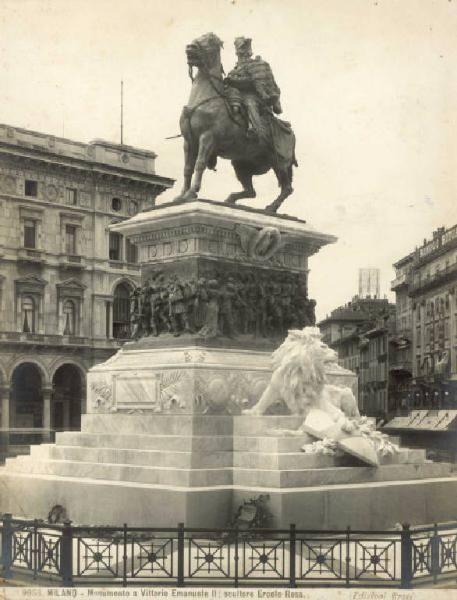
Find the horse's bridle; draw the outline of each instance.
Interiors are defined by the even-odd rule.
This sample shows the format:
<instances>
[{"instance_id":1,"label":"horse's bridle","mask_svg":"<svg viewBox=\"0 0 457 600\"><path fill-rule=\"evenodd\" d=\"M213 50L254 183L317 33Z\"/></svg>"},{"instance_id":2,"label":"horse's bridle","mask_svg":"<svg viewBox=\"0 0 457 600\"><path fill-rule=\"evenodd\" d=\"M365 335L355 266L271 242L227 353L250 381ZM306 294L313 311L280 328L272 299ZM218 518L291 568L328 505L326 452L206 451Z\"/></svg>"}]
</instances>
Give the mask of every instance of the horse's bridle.
<instances>
[{"instance_id":1,"label":"horse's bridle","mask_svg":"<svg viewBox=\"0 0 457 600\"><path fill-rule=\"evenodd\" d=\"M217 95L204 100L194 107L192 108L191 113L188 117L190 125L190 119L196 108L209 101L217 97L221 98L224 102L229 117L237 126L243 127L244 123L240 123L235 117L229 102L227 95L220 91L213 82L213 80L223 83L223 78L210 74L210 68L205 59L205 55L206 53L204 48L199 41L192 42L192 44L197 50L202 64L198 66L208 79L211 86ZM189 76L193 82L193 72L192 74L193 65L189 65ZM221 64L222 73L225 73Z\"/></svg>"}]
</instances>

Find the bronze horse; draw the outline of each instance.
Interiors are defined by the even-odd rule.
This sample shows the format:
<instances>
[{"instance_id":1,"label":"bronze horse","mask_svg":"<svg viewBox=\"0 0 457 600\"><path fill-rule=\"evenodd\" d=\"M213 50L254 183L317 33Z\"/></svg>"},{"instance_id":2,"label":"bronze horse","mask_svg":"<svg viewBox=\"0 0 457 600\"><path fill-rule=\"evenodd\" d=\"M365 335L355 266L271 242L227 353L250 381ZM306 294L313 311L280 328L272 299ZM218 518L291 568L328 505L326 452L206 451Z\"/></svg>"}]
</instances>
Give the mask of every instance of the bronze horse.
<instances>
[{"instance_id":1,"label":"bronze horse","mask_svg":"<svg viewBox=\"0 0 457 600\"><path fill-rule=\"evenodd\" d=\"M189 100L182 112L180 120L180 127L184 142L185 163L183 188L176 201L197 199L201 186L203 174L206 168L214 169L218 156L231 160L237 177L243 187L242 191L231 193L226 200L230 205L243 198L254 198L256 193L252 183L253 176L263 174L273 169L276 175L280 189L279 196L265 209L270 212L276 212L282 203L292 192L292 165L296 165L294 148L295 144L295 137L292 131L287 133L286 158L276 152L274 146L261 139L251 139L247 134L248 123L241 113L235 113L230 104L223 78L223 69L221 64L220 51L223 44L216 35L209 33L197 39L186 47L187 60L191 77L193 81ZM196 76L192 78L192 67L198 68Z\"/></svg>"}]
</instances>

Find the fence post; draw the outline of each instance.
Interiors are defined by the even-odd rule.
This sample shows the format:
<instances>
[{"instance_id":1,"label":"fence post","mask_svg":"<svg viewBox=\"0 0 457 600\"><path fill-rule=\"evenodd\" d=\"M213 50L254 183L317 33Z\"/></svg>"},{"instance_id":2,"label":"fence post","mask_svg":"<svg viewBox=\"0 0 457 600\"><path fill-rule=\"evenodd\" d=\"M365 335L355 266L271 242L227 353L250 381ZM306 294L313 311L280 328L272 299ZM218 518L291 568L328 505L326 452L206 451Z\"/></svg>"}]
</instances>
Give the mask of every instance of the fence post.
<instances>
[{"instance_id":1,"label":"fence post","mask_svg":"<svg viewBox=\"0 0 457 600\"><path fill-rule=\"evenodd\" d=\"M184 586L184 546L185 542L184 531L184 523L179 523L178 526L178 551L177 553L178 563L177 586Z\"/></svg>"},{"instance_id":2,"label":"fence post","mask_svg":"<svg viewBox=\"0 0 457 600\"><path fill-rule=\"evenodd\" d=\"M33 579L35 580L37 578L38 566L39 568L40 550L39 545L41 541L38 535L38 529L39 523L36 518L33 523L33 532L31 552L31 564L33 572Z\"/></svg>"},{"instance_id":3,"label":"fence post","mask_svg":"<svg viewBox=\"0 0 457 600\"><path fill-rule=\"evenodd\" d=\"M127 552L128 536L127 525L128 524L124 523L123 528L123 587L127 587Z\"/></svg>"},{"instance_id":4,"label":"fence post","mask_svg":"<svg viewBox=\"0 0 457 600\"><path fill-rule=\"evenodd\" d=\"M239 583L239 536L238 525L235 525L235 529L234 552L234 559L235 563L234 570L235 568L234 579L234 587L238 587Z\"/></svg>"},{"instance_id":5,"label":"fence post","mask_svg":"<svg viewBox=\"0 0 457 600\"><path fill-rule=\"evenodd\" d=\"M61 540L61 555L60 574L62 578L62 585L68 587L73 587L73 533L72 522L69 520L65 520L63 526Z\"/></svg>"},{"instance_id":6,"label":"fence post","mask_svg":"<svg viewBox=\"0 0 457 600\"><path fill-rule=\"evenodd\" d=\"M290 587L295 589L296 585L296 528L295 524L290 524L290 528L289 553L289 573Z\"/></svg>"},{"instance_id":7,"label":"fence post","mask_svg":"<svg viewBox=\"0 0 457 600\"><path fill-rule=\"evenodd\" d=\"M403 524L401 534L401 588L411 588L412 586L413 573L412 564L412 544L411 533L409 524Z\"/></svg>"},{"instance_id":8,"label":"fence post","mask_svg":"<svg viewBox=\"0 0 457 600\"><path fill-rule=\"evenodd\" d=\"M350 564L351 560L350 551L350 539L351 527L347 525L346 532L346 554L345 558L346 564L345 574L346 586L350 587Z\"/></svg>"},{"instance_id":9,"label":"fence post","mask_svg":"<svg viewBox=\"0 0 457 600\"><path fill-rule=\"evenodd\" d=\"M433 535L430 541L431 547L431 573L433 576L434 583L436 583L439 575L441 571L440 560L440 552L441 538L438 533L438 526L435 522L433 531Z\"/></svg>"},{"instance_id":10,"label":"fence post","mask_svg":"<svg viewBox=\"0 0 457 600\"><path fill-rule=\"evenodd\" d=\"M2 516L2 576L6 579L12 576L11 570L12 562L12 536L13 532L12 523L12 514L7 513Z\"/></svg>"}]
</instances>

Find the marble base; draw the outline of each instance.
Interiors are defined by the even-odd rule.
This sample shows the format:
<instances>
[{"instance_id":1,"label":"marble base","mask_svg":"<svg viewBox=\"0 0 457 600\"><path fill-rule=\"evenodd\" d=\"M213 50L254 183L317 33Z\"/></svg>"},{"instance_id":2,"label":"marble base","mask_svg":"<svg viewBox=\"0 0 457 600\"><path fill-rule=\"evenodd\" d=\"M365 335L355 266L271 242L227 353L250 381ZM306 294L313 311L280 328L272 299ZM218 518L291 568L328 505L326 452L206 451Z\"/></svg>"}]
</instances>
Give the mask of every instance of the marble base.
<instances>
[{"instance_id":1,"label":"marble base","mask_svg":"<svg viewBox=\"0 0 457 600\"><path fill-rule=\"evenodd\" d=\"M92 368L87 376L87 412L100 414L117 412L152 414L218 414L223 413L240 414L242 409L252 407L258 400L271 379L270 351L243 350L235 348L218 348L195 344L188 346L181 345L157 348L144 347L136 343L128 343L109 360ZM356 391L357 379L352 372L339 368L328 373L329 383L346 386ZM282 409L276 406L273 411ZM148 340L142 340L143 345Z\"/></svg>"},{"instance_id":2,"label":"marble base","mask_svg":"<svg viewBox=\"0 0 457 600\"><path fill-rule=\"evenodd\" d=\"M243 500L268 493L275 526L286 527L291 521L304 528L340 528L348 525L358 528L385 528L403 520L418 524L455 518L453 499L457 491L457 477L453 476L450 465L426 461L424 451L403 448L394 456L383 458L380 467L368 467L348 455L319 455L300 452L301 446L314 440L308 434L289 436L274 433L280 429L295 429L301 424L301 417L290 416L166 415L112 413L83 415L82 431L57 433L56 443L33 447L30 455L7 460L5 467L0 468L0 511L30 517L45 518L53 505L62 504L74 522L82 524L114 525L126 522L133 525L175 526L179 521L195 527L223 527Z\"/></svg>"}]
</instances>

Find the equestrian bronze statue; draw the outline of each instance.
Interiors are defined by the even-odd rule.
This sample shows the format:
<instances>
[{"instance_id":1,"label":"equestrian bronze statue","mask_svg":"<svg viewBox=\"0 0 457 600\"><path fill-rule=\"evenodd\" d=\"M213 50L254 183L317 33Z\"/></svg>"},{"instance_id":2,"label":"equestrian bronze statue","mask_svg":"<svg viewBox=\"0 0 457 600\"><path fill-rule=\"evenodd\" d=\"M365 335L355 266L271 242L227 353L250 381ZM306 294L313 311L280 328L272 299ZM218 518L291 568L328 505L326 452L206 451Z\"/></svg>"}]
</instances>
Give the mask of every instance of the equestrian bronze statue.
<instances>
[{"instance_id":1,"label":"equestrian bronze statue","mask_svg":"<svg viewBox=\"0 0 457 600\"><path fill-rule=\"evenodd\" d=\"M232 204L243 198L254 198L256 194L252 181L253 176L267 173L271 168L275 172L280 190L276 199L265 209L269 212L276 212L283 202L292 192L292 167L297 165L295 157L295 137L290 124L275 117L274 113L281 113L280 92L268 64L259 57L252 58L251 39L237 38L235 44L238 57L237 65L224 80L220 54L222 42L215 34L209 33L198 38L186 47L187 60L192 83L190 98L181 115L180 127L184 142L185 163L183 188L176 201L196 199L201 186L203 174L206 168L215 169L218 156L231 160L237 177L243 187L242 191L231 193L225 202ZM193 67L197 68L197 74L193 78Z\"/></svg>"}]
</instances>

